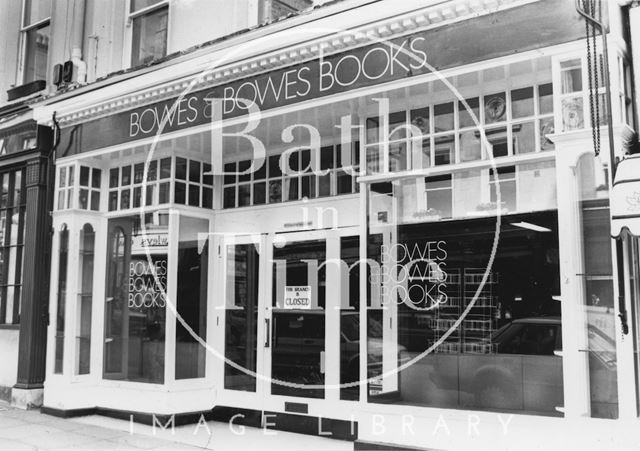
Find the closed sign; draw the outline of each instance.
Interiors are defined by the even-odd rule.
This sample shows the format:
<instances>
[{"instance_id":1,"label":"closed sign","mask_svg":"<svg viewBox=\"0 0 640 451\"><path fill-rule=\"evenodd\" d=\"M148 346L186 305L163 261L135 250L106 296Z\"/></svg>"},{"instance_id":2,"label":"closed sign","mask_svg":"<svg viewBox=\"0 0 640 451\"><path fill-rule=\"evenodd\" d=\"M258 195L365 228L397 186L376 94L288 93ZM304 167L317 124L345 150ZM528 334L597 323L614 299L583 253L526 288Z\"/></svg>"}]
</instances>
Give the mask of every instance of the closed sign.
<instances>
[{"instance_id":1,"label":"closed sign","mask_svg":"<svg viewBox=\"0 0 640 451\"><path fill-rule=\"evenodd\" d=\"M284 296L284 309L311 309L311 286L286 286Z\"/></svg>"}]
</instances>

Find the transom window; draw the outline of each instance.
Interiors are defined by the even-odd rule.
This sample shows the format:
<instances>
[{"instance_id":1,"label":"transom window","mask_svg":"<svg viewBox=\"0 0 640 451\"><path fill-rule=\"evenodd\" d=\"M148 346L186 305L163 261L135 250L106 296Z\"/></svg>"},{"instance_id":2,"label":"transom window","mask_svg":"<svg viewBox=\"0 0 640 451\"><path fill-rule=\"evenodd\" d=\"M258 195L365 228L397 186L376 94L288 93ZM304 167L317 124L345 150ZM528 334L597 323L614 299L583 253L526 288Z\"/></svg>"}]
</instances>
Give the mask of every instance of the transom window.
<instances>
[{"instance_id":1,"label":"transom window","mask_svg":"<svg viewBox=\"0 0 640 451\"><path fill-rule=\"evenodd\" d=\"M211 164L181 157L167 157L149 161L145 180L145 161L117 168L111 168L109 172L109 198L108 207L109 211L124 210L135 208L157 206L172 203L204 208L213 208L213 178L211 174Z\"/></svg>"},{"instance_id":2,"label":"transom window","mask_svg":"<svg viewBox=\"0 0 640 451\"><path fill-rule=\"evenodd\" d=\"M130 0L129 20L132 25L132 42L131 65L134 67L140 65L145 64L163 57L167 55L167 36L168 24L169 2L166 0Z\"/></svg>"},{"instance_id":3,"label":"transom window","mask_svg":"<svg viewBox=\"0 0 640 451\"><path fill-rule=\"evenodd\" d=\"M22 61L22 79L18 83L27 83L39 80L47 80L47 61L49 46L50 32L51 0L24 0L23 7L23 15L21 31Z\"/></svg>"},{"instance_id":4,"label":"transom window","mask_svg":"<svg viewBox=\"0 0 640 451\"><path fill-rule=\"evenodd\" d=\"M574 58L560 62L560 78L561 91L559 96L562 115L562 132L591 127L592 119L584 114L590 110L589 89L586 62L583 58ZM601 53L598 57L598 86L594 88L598 101L598 117L594 119L601 125L605 125L607 116L603 75L604 71Z\"/></svg>"},{"instance_id":5,"label":"transom window","mask_svg":"<svg viewBox=\"0 0 640 451\"><path fill-rule=\"evenodd\" d=\"M247 160L225 163L223 208L245 207L255 205L274 204L283 202L356 193L358 189L355 176L359 167L359 143L355 142L346 150L340 145L323 146L320 151L320 172L327 171L326 175L314 174L311 165L311 151L307 149L291 153L288 162L290 171L303 172L298 175L288 175L282 171L281 160L287 160L279 154L269 156L260 168L250 174L251 161ZM342 161L351 161L354 169L348 172L343 169ZM345 151L350 153L350 160L343 155Z\"/></svg>"},{"instance_id":6,"label":"transom window","mask_svg":"<svg viewBox=\"0 0 640 451\"><path fill-rule=\"evenodd\" d=\"M68 166L61 166L58 170L57 210L75 209L98 211L100 210L101 169L78 165L70 165ZM77 200L74 194L77 193Z\"/></svg>"},{"instance_id":7,"label":"transom window","mask_svg":"<svg viewBox=\"0 0 640 451\"><path fill-rule=\"evenodd\" d=\"M550 69L550 60L540 59L452 77L450 82L465 101L458 99L449 85L437 80L412 88L409 109L394 110L394 93L389 94L389 114L384 113L384 106L376 105L376 113L365 120L367 173L395 172L491 159L554 149L553 144L545 136L554 132L553 90ZM481 130L485 135L487 141L483 140Z\"/></svg>"}]
</instances>

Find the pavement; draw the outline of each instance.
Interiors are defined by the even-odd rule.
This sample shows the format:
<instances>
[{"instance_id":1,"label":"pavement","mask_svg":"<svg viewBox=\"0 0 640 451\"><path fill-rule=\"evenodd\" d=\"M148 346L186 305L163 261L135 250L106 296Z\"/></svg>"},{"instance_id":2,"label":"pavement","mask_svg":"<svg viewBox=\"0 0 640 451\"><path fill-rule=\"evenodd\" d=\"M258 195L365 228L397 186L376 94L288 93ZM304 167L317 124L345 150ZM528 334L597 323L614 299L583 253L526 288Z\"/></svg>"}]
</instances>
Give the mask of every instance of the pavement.
<instances>
[{"instance_id":1,"label":"pavement","mask_svg":"<svg viewBox=\"0 0 640 451\"><path fill-rule=\"evenodd\" d=\"M353 451L353 443L318 437L307 436L285 432L238 426L230 427L227 423L209 422L163 429L95 415L67 419L63 419L43 414L36 410L25 411L0 402L0 451L20 451L53 450L57 451L146 450L160 451L171 450L260 450L297 451L301 449L329 451Z\"/></svg>"}]
</instances>

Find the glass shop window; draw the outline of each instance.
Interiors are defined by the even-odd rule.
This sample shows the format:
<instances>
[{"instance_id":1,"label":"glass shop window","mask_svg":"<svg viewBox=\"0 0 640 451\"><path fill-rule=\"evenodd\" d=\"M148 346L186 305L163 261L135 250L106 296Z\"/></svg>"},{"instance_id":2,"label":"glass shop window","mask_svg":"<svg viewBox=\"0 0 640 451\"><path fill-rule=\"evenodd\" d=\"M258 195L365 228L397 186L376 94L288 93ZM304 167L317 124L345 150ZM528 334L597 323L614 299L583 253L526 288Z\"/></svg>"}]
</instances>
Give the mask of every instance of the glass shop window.
<instances>
[{"instance_id":1,"label":"glass shop window","mask_svg":"<svg viewBox=\"0 0 640 451\"><path fill-rule=\"evenodd\" d=\"M132 23L132 47L131 66L134 67L152 62L167 55L167 38L169 5L169 1L153 0L132 0L130 4L130 10L129 19Z\"/></svg>"},{"instance_id":2,"label":"glass shop window","mask_svg":"<svg viewBox=\"0 0 640 451\"><path fill-rule=\"evenodd\" d=\"M18 324L20 320L22 285L24 242L26 219L26 192L24 182L24 169L0 173L0 307L0 324Z\"/></svg>"},{"instance_id":3,"label":"glass shop window","mask_svg":"<svg viewBox=\"0 0 640 451\"><path fill-rule=\"evenodd\" d=\"M259 265L260 254L257 244L227 244L225 252L227 263L225 278L225 291L226 304L230 307L225 310L225 354L224 385L225 389L256 392L256 377L250 373L255 373L257 368L258 325Z\"/></svg>"},{"instance_id":4,"label":"glass shop window","mask_svg":"<svg viewBox=\"0 0 640 451\"><path fill-rule=\"evenodd\" d=\"M359 274L360 267L357 263L359 259L359 237L340 237L340 260L347 265L344 269L348 269L348 274L344 274L341 280L341 295L347 299L341 299L340 322L340 381L341 385L340 394L340 400L359 400L360 346L360 321L359 317L360 299Z\"/></svg>"},{"instance_id":5,"label":"glass shop window","mask_svg":"<svg viewBox=\"0 0 640 451\"><path fill-rule=\"evenodd\" d=\"M206 342L208 262L208 238L209 224L207 220L190 218L180 216L179 228L177 291L176 307L179 319L176 324L175 379L201 378L205 376L206 349L197 339L197 337ZM191 330L187 329L182 322L183 320Z\"/></svg>"},{"instance_id":6,"label":"glass shop window","mask_svg":"<svg viewBox=\"0 0 640 451\"><path fill-rule=\"evenodd\" d=\"M66 225L63 225L59 233L58 263L57 298L55 336L55 346L54 369L54 374L62 374L63 370L64 347L65 327L66 302L69 240L69 231Z\"/></svg>"},{"instance_id":7,"label":"glass shop window","mask_svg":"<svg viewBox=\"0 0 640 451\"><path fill-rule=\"evenodd\" d=\"M90 224L85 224L82 229L80 235L80 242L78 266L80 275L79 279L78 296L76 336L76 353L75 374L79 375L90 374L90 368L91 329L92 321L93 281L95 246L95 232L93 228Z\"/></svg>"},{"instance_id":8,"label":"glass shop window","mask_svg":"<svg viewBox=\"0 0 640 451\"><path fill-rule=\"evenodd\" d=\"M105 337L103 378L108 379L155 383L164 383L166 303L168 244L168 214L160 211L145 215L143 225L139 215L109 220L108 230L107 277L105 312Z\"/></svg>"},{"instance_id":9,"label":"glass shop window","mask_svg":"<svg viewBox=\"0 0 640 451\"><path fill-rule=\"evenodd\" d=\"M385 187L372 184L369 189L370 213L367 259L377 263L378 275L369 278L372 284L367 295L368 316L367 369L370 380L367 387L368 402L443 408L511 411L556 417L564 402L561 348L562 323L559 299L560 285L557 212L551 209L503 214L497 251L492 255L496 226L496 208L452 219L438 216L414 214L424 208L425 190L428 204L432 193L445 198L435 197L441 203L449 202L449 196L465 198L461 180L486 181L486 175L461 172L442 179L408 178ZM507 170L501 183L512 183L513 171Z\"/></svg>"},{"instance_id":10,"label":"glass shop window","mask_svg":"<svg viewBox=\"0 0 640 451\"><path fill-rule=\"evenodd\" d=\"M577 166L577 173L581 185L579 190L581 198L577 202L577 207L581 212L580 217L583 246L581 267L575 269L582 279L585 296L581 299L580 320L582 326L576 330L580 348L586 357L582 362L588 379L591 412L591 417L600 418L618 418L619 410L618 402L617 365L617 355L615 323L620 320L615 314L615 304L618 300L615 295L613 266L616 262L613 258L609 204L609 191L597 180L603 180L602 167L595 165L593 157L585 154L580 160Z\"/></svg>"}]
</instances>

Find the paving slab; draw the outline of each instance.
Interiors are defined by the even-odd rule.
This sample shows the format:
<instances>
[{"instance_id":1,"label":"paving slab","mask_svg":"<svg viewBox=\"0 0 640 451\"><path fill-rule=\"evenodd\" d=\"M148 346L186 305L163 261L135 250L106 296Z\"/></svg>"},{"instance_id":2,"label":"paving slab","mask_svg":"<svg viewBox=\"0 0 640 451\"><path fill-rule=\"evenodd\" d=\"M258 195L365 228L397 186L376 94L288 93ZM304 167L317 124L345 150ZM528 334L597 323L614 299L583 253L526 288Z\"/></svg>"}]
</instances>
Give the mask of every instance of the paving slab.
<instances>
[{"instance_id":1,"label":"paving slab","mask_svg":"<svg viewBox=\"0 0 640 451\"><path fill-rule=\"evenodd\" d=\"M210 422L164 429L96 415L66 419L57 418L49 415L42 414L37 410L23 411L0 402L0 451L100 451L104 450L163 451L176 450L180 451L209 450L221 451L266 450L288 451L292 450L353 451L353 443L319 437L315 437L285 432L238 426L231 427L226 423L210 421Z\"/></svg>"}]
</instances>

